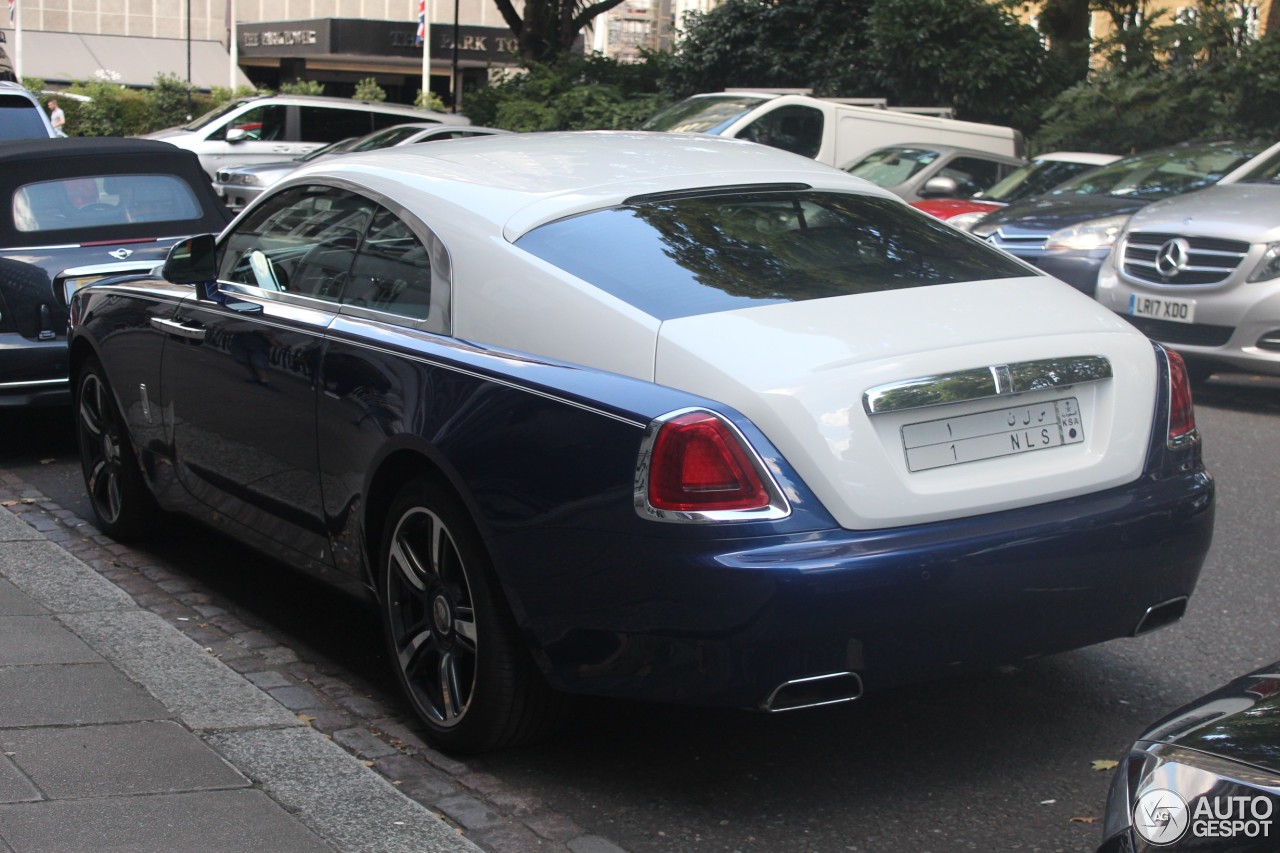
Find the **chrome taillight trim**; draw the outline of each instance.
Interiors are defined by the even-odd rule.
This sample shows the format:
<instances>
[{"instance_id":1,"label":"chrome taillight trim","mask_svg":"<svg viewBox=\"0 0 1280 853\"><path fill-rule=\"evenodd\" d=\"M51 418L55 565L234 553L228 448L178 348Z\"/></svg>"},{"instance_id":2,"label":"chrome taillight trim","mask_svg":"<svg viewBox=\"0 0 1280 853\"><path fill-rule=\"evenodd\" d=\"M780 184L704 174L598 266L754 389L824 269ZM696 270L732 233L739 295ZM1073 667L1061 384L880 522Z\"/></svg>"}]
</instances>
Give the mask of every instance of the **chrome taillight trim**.
<instances>
[{"instance_id":1,"label":"chrome taillight trim","mask_svg":"<svg viewBox=\"0 0 1280 853\"><path fill-rule=\"evenodd\" d=\"M790 516L791 506L771 471L753 446L733 423L722 415L706 408L690 407L669 412L654 419L648 424L643 435L637 461L633 489L633 500L637 514L646 519L667 522L696 524L776 520ZM674 511L656 508L648 501L649 481L653 450L659 430L666 422L689 413L703 413L711 416L728 428L746 454L756 474L764 485L769 497L769 506L748 510Z\"/></svg>"}]
</instances>

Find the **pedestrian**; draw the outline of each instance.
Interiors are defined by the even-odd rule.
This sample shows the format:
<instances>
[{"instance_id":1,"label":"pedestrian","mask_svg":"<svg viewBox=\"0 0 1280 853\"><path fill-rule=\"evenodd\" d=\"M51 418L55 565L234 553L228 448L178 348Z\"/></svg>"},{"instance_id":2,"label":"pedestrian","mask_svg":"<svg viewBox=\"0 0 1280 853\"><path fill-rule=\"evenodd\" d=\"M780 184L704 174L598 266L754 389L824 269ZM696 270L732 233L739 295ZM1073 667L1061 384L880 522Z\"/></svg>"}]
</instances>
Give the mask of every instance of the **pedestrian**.
<instances>
[{"instance_id":1,"label":"pedestrian","mask_svg":"<svg viewBox=\"0 0 1280 853\"><path fill-rule=\"evenodd\" d=\"M65 138L66 134L63 128L65 124L65 116L64 111L60 108L56 99L51 99L47 102L50 113L50 121L56 136Z\"/></svg>"}]
</instances>

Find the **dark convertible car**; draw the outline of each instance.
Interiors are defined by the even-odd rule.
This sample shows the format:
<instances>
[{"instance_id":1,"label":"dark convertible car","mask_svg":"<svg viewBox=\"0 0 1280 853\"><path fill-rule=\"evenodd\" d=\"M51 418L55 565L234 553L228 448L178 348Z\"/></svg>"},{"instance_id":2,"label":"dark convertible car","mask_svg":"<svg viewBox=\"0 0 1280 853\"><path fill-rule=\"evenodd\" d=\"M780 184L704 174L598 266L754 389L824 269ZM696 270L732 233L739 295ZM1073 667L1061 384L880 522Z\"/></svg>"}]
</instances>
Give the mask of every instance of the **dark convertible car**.
<instances>
[{"instance_id":1,"label":"dark convertible car","mask_svg":"<svg viewBox=\"0 0 1280 853\"><path fill-rule=\"evenodd\" d=\"M0 148L0 407L69 402L67 356L67 304L71 292L106 276L143 272L162 262L170 246L185 235L220 230L230 218L193 155L162 142L128 139L73 138L14 141Z\"/></svg>"}]
</instances>

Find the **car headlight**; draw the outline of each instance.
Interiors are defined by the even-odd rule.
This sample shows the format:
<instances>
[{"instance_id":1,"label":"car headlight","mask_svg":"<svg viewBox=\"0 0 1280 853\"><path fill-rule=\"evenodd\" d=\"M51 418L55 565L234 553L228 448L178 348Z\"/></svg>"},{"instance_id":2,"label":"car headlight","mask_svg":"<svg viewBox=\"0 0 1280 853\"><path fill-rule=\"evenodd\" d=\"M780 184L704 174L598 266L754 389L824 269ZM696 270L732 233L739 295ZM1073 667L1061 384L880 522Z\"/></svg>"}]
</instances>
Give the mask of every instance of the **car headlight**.
<instances>
[{"instance_id":1,"label":"car headlight","mask_svg":"<svg viewBox=\"0 0 1280 853\"><path fill-rule=\"evenodd\" d=\"M1256 282L1265 281L1280 277L1280 243L1271 243L1267 247L1261 261L1248 278L1247 282Z\"/></svg>"},{"instance_id":2,"label":"car headlight","mask_svg":"<svg viewBox=\"0 0 1280 853\"><path fill-rule=\"evenodd\" d=\"M1121 215L1086 221L1054 232L1049 237L1045 245L1046 250L1062 249L1086 251L1111 247L1126 225L1130 217L1126 215Z\"/></svg>"},{"instance_id":3,"label":"car headlight","mask_svg":"<svg viewBox=\"0 0 1280 853\"><path fill-rule=\"evenodd\" d=\"M971 211L973 212L962 213L944 220L949 225L963 231L971 231L974 225L989 213L989 211Z\"/></svg>"},{"instance_id":4,"label":"car headlight","mask_svg":"<svg viewBox=\"0 0 1280 853\"><path fill-rule=\"evenodd\" d=\"M258 186L261 182L258 176L253 174L244 174L236 177L236 183L248 186Z\"/></svg>"}]
</instances>

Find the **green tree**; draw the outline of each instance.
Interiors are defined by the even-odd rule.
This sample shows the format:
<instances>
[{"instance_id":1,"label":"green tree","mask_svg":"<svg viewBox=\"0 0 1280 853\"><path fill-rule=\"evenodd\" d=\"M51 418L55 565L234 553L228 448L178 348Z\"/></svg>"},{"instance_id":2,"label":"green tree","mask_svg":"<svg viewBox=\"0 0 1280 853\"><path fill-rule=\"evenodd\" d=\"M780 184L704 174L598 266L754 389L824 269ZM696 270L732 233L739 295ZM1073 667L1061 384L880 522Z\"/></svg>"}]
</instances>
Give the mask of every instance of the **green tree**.
<instances>
[{"instance_id":1,"label":"green tree","mask_svg":"<svg viewBox=\"0 0 1280 853\"><path fill-rule=\"evenodd\" d=\"M1091 48L1091 15L1090 0L1043 0L1039 9L1038 28L1048 40L1048 50L1064 63L1073 81L1084 79L1089 72Z\"/></svg>"},{"instance_id":2,"label":"green tree","mask_svg":"<svg viewBox=\"0 0 1280 853\"><path fill-rule=\"evenodd\" d=\"M1070 66L1044 49L1035 28L1021 24L1006 8L980 0L878 0L869 21L877 72L893 103L908 106L953 106L960 118L1010 125L1024 129L1032 128L1053 97L1070 83Z\"/></svg>"},{"instance_id":3,"label":"green tree","mask_svg":"<svg viewBox=\"0 0 1280 853\"><path fill-rule=\"evenodd\" d=\"M300 79L295 79L294 81L286 83L282 83L279 89L279 94L298 95L324 95L324 87L322 83L312 80L305 81Z\"/></svg>"},{"instance_id":4,"label":"green tree","mask_svg":"<svg viewBox=\"0 0 1280 853\"><path fill-rule=\"evenodd\" d=\"M375 77L364 78L357 82L353 96L353 99L360 101L375 102L382 102L386 100L387 96L385 91L377 82Z\"/></svg>"},{"instance_id":5,"label":"green tree","mask_svg":"<svg viewBox=\"0 0 1280 853\"><path fill-rule=\"evenodd\" d=\"M446 107L442 99L434 92L419 89L416 94L414 106L419 109L438 111L444 111Z\"/></svg>"},{"instance_id":6,"label":"green tree","mask_svg":"<svg viewBox=\"0 0 1280 853\"><path fill-rule=\"evenodd\" d=\"M704 14L691 16L664 81L671 95L681 97L701 92L713 92L732 87L807 88L819 95L876 96L885 94L875 78L875 64L867 29L874 0L791 0L781 3L770 0L730 0Z\"/></svg>"},{"instance_id":7,"label":"green tree","mask_svg":"<svg viewBox=\"0 0 1280 853\"><path fill-rule=\"evenodd\" d=\"M570 54L583 29L601 14L621 4L624 0L597 0L593 3L586 0L524 0L522 14L516 10L513 0L494 0L501 14L517 41L518 55L524 62L532 64L550 64Z\"/></svg>"},{"instance_id":8,"label":"green tree","mask_svg":"<svg viewBox=\"0 0 1280 853\"><path fill-rule=\"evenodd\" d=\"M597 55L567 59L557 64L531 67L505 81L470 92L466 99L467 114L475 123L519 131L536 131L578 129L632 129L658 110L669 99L659 93L658 77L664 61L656 56L646 63L625 64Z\"/></svg>"},{"instance_id":9,"label":"green tree","mask_svg":"<svg viewBox=\"0 0 1280 853\"><path fill-rule=\"evenodd\" d=\"M194 108L194 92L192 87L183 79L174 74L160 73L154 79L152 88L145 93L150 109L149 125L156 128L170 127L186 123Z\"/></svg>"}]
</instances>

